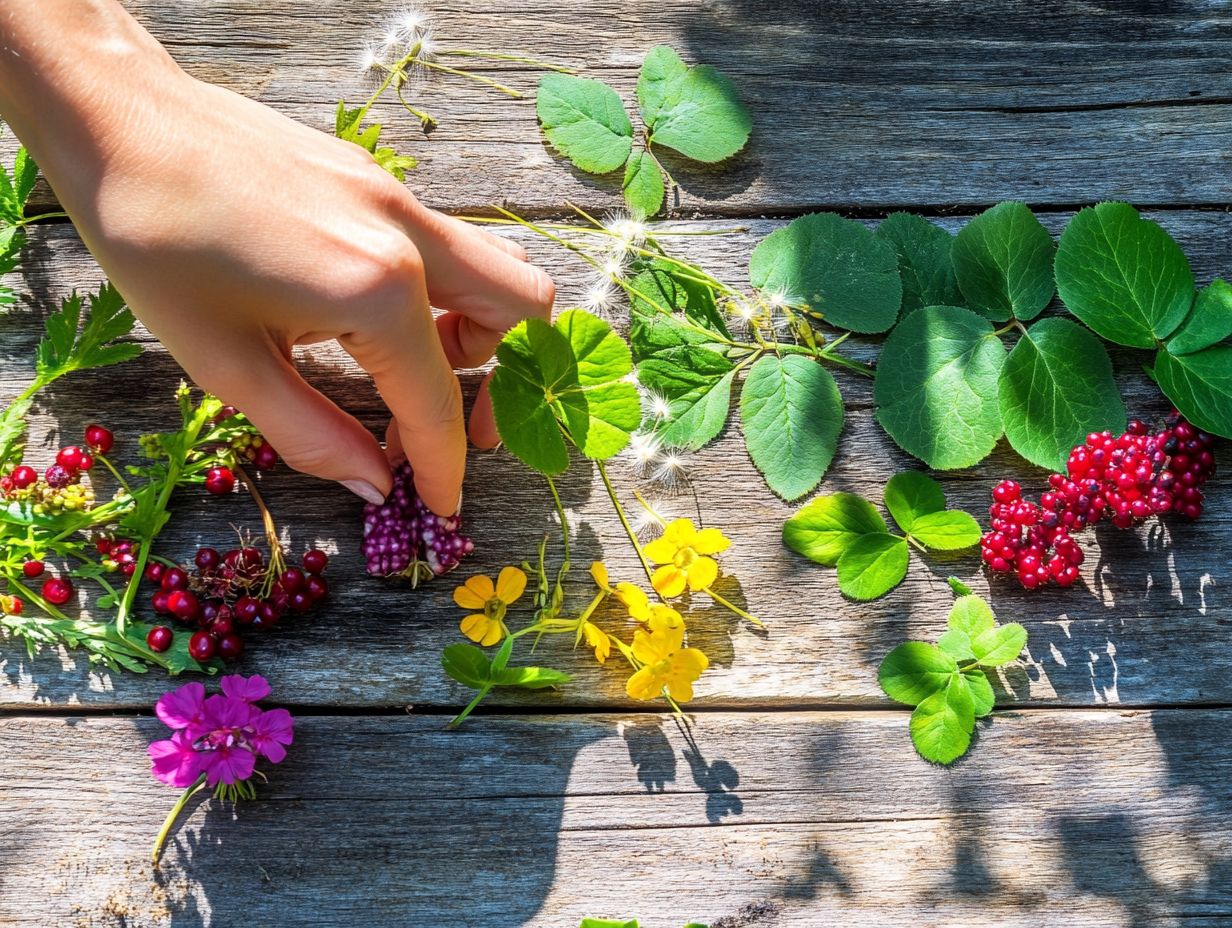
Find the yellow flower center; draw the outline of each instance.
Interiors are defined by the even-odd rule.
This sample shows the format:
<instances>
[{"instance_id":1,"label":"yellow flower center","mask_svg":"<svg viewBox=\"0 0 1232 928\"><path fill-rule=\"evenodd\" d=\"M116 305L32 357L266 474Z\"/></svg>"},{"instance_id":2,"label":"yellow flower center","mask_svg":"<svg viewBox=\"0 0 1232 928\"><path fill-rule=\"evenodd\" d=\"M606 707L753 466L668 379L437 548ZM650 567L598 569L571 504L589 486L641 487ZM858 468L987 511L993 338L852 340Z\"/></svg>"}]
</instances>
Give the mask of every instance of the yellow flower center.
<instances>
[{"instance_id":1,"label":"yellow flower center","mask_svg":"<svg viewBox=\"0 0 1232 928\"><path fill-rule=\"evenodd\" d=\"M698 556L694 550L690 547L686 547L678 550L673 559L673 565L677 568L683 571L687 571L693 564L696 560Z\"/></svg>"},{"instance_id":2,"label":"yellow flower center","mask_svg":"<svg viewBox=\"0 0 1232 928\"><path fill-rule=\"evenodd\" d=\"M495 596L487 600L483 608L484 615L488 618L494 620L502 620L505 614L506 609L506 605L499 597Z\"/></svg>"}]
</instances>

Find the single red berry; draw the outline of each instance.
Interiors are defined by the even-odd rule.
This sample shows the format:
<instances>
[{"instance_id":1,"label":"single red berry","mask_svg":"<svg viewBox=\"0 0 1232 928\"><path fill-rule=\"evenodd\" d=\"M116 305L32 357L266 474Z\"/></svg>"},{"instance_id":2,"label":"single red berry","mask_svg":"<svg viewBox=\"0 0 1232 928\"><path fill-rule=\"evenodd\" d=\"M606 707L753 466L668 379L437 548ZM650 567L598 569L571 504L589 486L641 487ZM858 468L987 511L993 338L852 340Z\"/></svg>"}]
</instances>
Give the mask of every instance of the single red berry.
<instances>
[{"instance_id":1,"label":"single red berry","mask_svg":"<svg viewBox=\"0 0 1232 928\"><path fill-rule=\"evenodd\" d=\"M0 596L0 611L10 615L21 615L24 609L24 602L18 596Z\"/></svg>"},{"instance_id":2,"label":"single red berry","mask_svg":"<svg viewBox=\"0 0 1232 928\"><path fill-rule=\"evenodd\" d=\"M49 466L44 473L44 479L49 486L56 489L61 489L68 486L72 481L72 474L70 470L57 463Z\"/></svg>"},{"instance_id":3,"label":"single red berry","mask_svg":"<svg viewBox=\"0 0 1232 928\"><path fill-rule=\"evenodd\" d=\"M222 635L218 640L217 649L218 655L222 660L229 663L237 660L243 655L245 647L243 639L237 634L232 632Z\"/></svg>"},{"instance_id":4,"label":"single red berry","mask_svg":"<svg viewBox=\"0 0 1232 928\"><path fill-rule=\"evenodd\" d=\"M318 549L310 549L303 554L301 561L304 569L311 574L321 574L326 569L329 560L328 556L325 552Z\"/></svg>"},{"instance_id":5,"label":"single red berry","mask_svg":"<svg viewBox=\"0 0 1232 928\"><path fill-rule=\"evenodd\" d=\"M102 425L92 424L85 429L85 444L96 453L105 454L112 448L114 441L114 434Z\"/></svg>"},{"instance_id":6,"label":"single red berry","mask_svg":"<svg viewBox=\"0 0 1232 928\"><path fill-rule=\"evenodd\" d=\"M291 594L289 601L289 605L292 610L298 612L305 612L312 608L314 600L306 590L300 590Z\"/></svg>"},{"instance_id":7,"label":"single red berry","mask_svg":"<svg viewBox=\"0 0 1232 928\"><path fill-rule=\"evenodd\" d=\"M201 547L196 553L194 561L199 570L206 572L216 569L222 562L222 558L218 551L210 547Z\"/></svg>"},{"instance_id":8,"label":"single red berry","mask_svg":"<svg viewBox=\"0 0 1232 928\"><path fill-rule=\"evenodd\" d=\"M29 578L39 577L44 572L45 566L43 562L39 560L28 560L23 565L22 569L25 576Z\"/></svg>"},{"instance_id":9,"label":"single red berry","mask_svg":"<svg viewBox=\"0 0 1232 928\"><path fill-rule=\"evenodd\" d=\"M167 603L169 595L168 592L160 589L151 596L151 605L155 612L159 614L169 614Z\"/></svg>"},{"instance_id":10,"label":"single red berry","mask_svg":"<svg viewBox=\"0 0 1232 928\"><path fill-rule=\"evenodd\" d=\"M235 630L234 619L230 616L222 618L216 618L210 623L206 627L211 633L220 638L225 635L233 634Z\"/></svg>"},{"instance_id":11,"label":"single red berry","mask_svg":"<svg viewBox=\"0 0 1232 928\"><path fill-rule=\"evenodd\" d=\"M168 593L167 608L174 615L184 621L189 621L196 617L200 608L199 602L195 594L185 589L178 589Z\"/></svg>"},{"instance_id":12,"label":"single red berry","mask_svg":"<svg viewBox=\"0 0 1232 928\"><path fill-rule=\"evenodd\" d=\"M50 578L43 583L41 591L43 598L52 604L58 606L67 603L73 594L73 589L69 580L65 578Z\"/></svg>"},{"instance_id":13,"label":"single red berry","mask_svg":"<svg viewBox=\"0 0 1232 928\"><path fill-rule=\"evenodd\" d=\"M258 610L257 617L253 624L258 627L265 628L271 627L276 624L282 616L283 612L283 608L278 604L265 599L260 604Z\"/></svg>"},{"instance_id":14,"label":"single red berry","mask_svg":"<svg viewBox=\"0 0 1232 928\"><path fill-rule=\"evenodd\" d=\"M328 595L328 584L324 577L317 575L311 575L307 579L304 590L312 600L314 602L324 598Z\"/></svg>"},{"instance_id":15,"label":"single red berry","mask_svg":"<svg viewBox=\"0 0 1232 928\"><path fill-rule=\"evenodd\" d=\"M161 588L166 591L182 590L187 588L189 579L186 571L179 567L172 567L165 571L160 582Z\"/></svg>"},{"instance_id":16,"label":"single red berry","mask_svg":"<svg viewBox=\"0 0 1232 928\"><path fill-rule=\"evenodd\" d=\"M252 596L244 596L235 601L232 611L236 622L241 625L251 625L257 617L261 602Z\"/></svg>"},{"instance_id":17,"label":"single red berry","mask_svg":"<svg viewBox=\"0 0 1232 928\"><path fill-rule=\"evenodd\" d=\"M289 594L293 594L304 586L305 580L304 572L297 568L292 567L285 570L280 576L278 581L281 587Z\"/></svg>"},{"instance_id":18,"label":"single red berry","mask_svg":"<svg viewBox=\"0 0 1232 928\"><path fill-rule=\"evenodd\" d=\"M278 462L278 456L276 452L268 442L265 442L256 449L253 462L255 467L259 470L266 471L273 469Z\"/></svg>"},{"instance_id":19,"label":"single red berry","mask_svg":"<svg viewBox=\"0 0 1232 928\"><path fill-rule=\"evenodd\" d=\"M166 570L165 565L160 562L150 561L147 565L143 575L145 579L153 583L159 583L162 579Z\"/></svg>"},{"instance_id":20,"label":"single red berry","mask_svg":"<svg viewBox=\"0 0 1232 928\"><path fill-rule=\"evenodd\" d=\"M216 466L208 469L205 474L204 483L205 489L210 493L216 495L224 495L232 492L235 486L235 476L229 468L221 466Z\"/></svg>"},{"instance_id":21,"label":"single red berry","mask_svg":"<svg viewBox=\"0 0 1232 928\"><path fill-rule=\"evenodd\" d=\"M70 472L81 468L83 453L81 448L77 446L67 446L59 450L56 457L56 463Z\"/></svg>"},{"instance_id":22,"label":"single red berry","mask_svg":"<svg viewBox=\"0 0 1232 928\"><path fill-rule=\"evenodd\" d=\"M211 660L217 652L218 643L214 636L206 631L198 631L193 634L189 641L188 650L191 657L198 662L205 662Z\"/></svg>"},{"instance_id":23,"label":"single red berry","mask_svg":"<svg viewBox=\"0 0 1232 928\"><path fill-rule=\"evenodd\" d=\"M27 465L20 465L13 470L10 476L14 487L19 490L27 488L32 485L37 481L38 477L37 471L32 467Z\"/></svg>"},{"instance_id":24,"label":"single red berry","mask_svg":"<svg viewBox=\"0 0 1232 928\"><path fill-rule=\"evenodd\" d=\"M160 653L167 651L172 645L174 638L173 630L169 627L164 625L159 625L150 629L146 639L147 645L152 651Z\"/></svg>"}]
</instances>

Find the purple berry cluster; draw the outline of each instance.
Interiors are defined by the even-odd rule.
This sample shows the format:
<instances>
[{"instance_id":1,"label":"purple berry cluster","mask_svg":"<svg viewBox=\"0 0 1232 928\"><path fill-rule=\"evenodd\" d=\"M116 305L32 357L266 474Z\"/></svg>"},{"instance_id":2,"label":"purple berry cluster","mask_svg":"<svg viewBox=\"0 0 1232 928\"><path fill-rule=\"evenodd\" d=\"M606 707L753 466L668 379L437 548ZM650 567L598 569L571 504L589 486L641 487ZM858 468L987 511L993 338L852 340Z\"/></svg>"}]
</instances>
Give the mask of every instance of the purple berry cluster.
<instances>
[{"instance_id":1,"label":"purple berry cluster","mask_svg":"<svg viewBox=\"0 0 1232 928\"><path fill-rule=\"evenodd\" d=\"M415 491L411 466L404 462L395 469L393 488L383 505L365 505L362 549L369 575L378 576L406 576L414 583L444 574L456 567L474 548L473 541L461 533L460 516L438 517L423 502Z\"/></svg>"}]
</instances>

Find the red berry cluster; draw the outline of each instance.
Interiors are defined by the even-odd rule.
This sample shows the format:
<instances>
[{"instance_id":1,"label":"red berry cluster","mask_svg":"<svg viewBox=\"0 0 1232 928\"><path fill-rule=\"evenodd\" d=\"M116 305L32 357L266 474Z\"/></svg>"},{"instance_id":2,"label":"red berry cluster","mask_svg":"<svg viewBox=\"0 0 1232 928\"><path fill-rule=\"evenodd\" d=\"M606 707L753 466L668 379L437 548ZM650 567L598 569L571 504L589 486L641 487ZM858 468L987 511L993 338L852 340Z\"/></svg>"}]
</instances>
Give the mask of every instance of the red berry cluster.
<instances>
[{"instance_id":1,"label":"red berry cluster","mask_svg":"<svg viewBox=\"0 0 1232 928\"><path fill-rule=\"evenodd\" d=\"M1015 573L1022 586L1031 590L1052 581L1065 588L1077 582L1084 554L1070 536L1107 516L1114 526L1125 529L1153 515L1176 512L1191 520L1200 517L1204 498L1201 488L1215 472L1214 438L1196 428L1174 411L1163 431L1151 434L1144 422L1132 421L1125 434L1115 437L1109 432L1091 433L1084 444L1073 449L1067 463L1067 473L1050 475L1049 488L1036 504L1022 498L1020 485L1007 479L993 489L991 530L981 540L983 561L995 573Z\"/></svg>"},{"instance_id":2,"label":"red berry cluster","mask_svg":"<svg viewBox=\"0 0 1232 928\"><path fill-rule=\"evenodd\" d=\"M328 584L322 575L329 563L326 552L310 548L301 558L302 567L282 568L278 557L267 563L259 550L252 547L235 548L222 553L209 546L198 549L192 565L169 567L161 562L152 562L145 568L145 579L159 586L150 599L154 611L196 628L189 641L188 650L193 659L204 662L217 656L228 662L238 659L244 652L243 629L261 630L274 626L288 611L304 613L328 595ZM163 652L170 648L175 634L170 626L158 625L149 632L146 642L152 651Z\"/></svg>"},{"instance_id":3,"label":"red berry cluster","mask_svg":"<svg viewBox=\"0 0 1232 928\"><path fill-rule=\"evenodd\" d=\"M9 473L0 477L0 492L4 497L30 502L37 512L56 513L65 510L82 510L90 508L94 500L93 489L81 483L82 477L96 465L95 456L103 454L112 446L114 438L111 432L96 423L85 430L85 448L74 445L59 449L54 462L45 469L41 476L33 466L20 463Z\"/></svg>"}]
</instances>

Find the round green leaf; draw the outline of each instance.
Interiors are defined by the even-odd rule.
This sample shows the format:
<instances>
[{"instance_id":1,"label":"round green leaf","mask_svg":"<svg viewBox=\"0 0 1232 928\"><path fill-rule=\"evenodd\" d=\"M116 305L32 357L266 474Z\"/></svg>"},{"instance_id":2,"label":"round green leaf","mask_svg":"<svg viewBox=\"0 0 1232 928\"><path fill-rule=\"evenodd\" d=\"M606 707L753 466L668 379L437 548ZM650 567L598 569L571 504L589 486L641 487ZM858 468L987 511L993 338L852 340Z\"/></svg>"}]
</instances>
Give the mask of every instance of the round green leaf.
<instances>
[{"instance_id":1,"label":"round green leaf","mask_svg":"<svg viewBox=\"0 0 1232 928\"><path fill-rule=\"evenodd\" d=\"M945 689L928 697L917 706L910 719L910 732L915 747L926 760L941 764L950 764L967 751L974 728L975 704L968 680L962 674L954 674Z\"/></svg>"},{"instance_id":2,"label":"round green leaf","mask_svg":"<svg viewBox=\"0 0 1232 928\"><path fill-rule=\"evenodd\" d=\"M956 629L949 629L938 639L937 646L956 661L962 663L973 663L976 659L972 650L970 637L964 631Z\"/></svg>"},{"instance_id":3,"label":"round green leaf","mask_svg":"<svg viewBox=\"0 0 1232 928\"><path fill-rule=\"evenodd\" d=\"M901 312L905 315L927 306L942 305L963 305L963 298L957 284L951 255L954 239L952 234L920 216L904 212L897 212L888 216L876 229L875 235L889 242L896 252L903 290Z\"/></svg>"},{"instance_id":4,"label":"round green leaf","mask_svg":"<svg viewBox=\"0 0 1232 928\"><path fill-rule=\"evenodd\" d=\"M997 381L1006 353L988 321L970 310L954 307L929 307L907 316L887 338L878 362L874 390L878 422L903 449L938 471L968 467L988 456L1003 432L996 396Z\"/></svg>"},{"instance_id":5,"label":"round green leaf","mask_svg":"<svg viewBox=\"0 0 1232 928\"><path fill-rule=\"evenodd\" d=\"M949 680L959 669L954 658L934 645L921 642L909 641L895 648L883 659L878 672L879 683L887 696L898 702L913 706L949 685Z\"/></svg>"},{"instance_id":6,"label":"round green leaf","mask_svg":"<svg viewBox=\"0 0 1232 928\"><path fill-rule=\"evenodd\" d=\"M665 192L664 184L660 165L653 155L645 151L636 151L631 154L625 166L623 189L625 199L635 214L645 217L654 216L662 208Z\"/></svg>"},{"instance_id":7,"label":"round green leaf","mask_svg":"<svg viewBox=\"0 0 1232 928\"><path fill-rule=\"evenodd\" d=\"M890 328L897 318L902 301L902 287L895 248L860 224L832 213L819 213L803 216L765 238L754 251L750 261L750 281L755 288L780 296L791 305L806 305L835 327L862 333L880 333Z\"/></svg>"},{"instance_id":8,"label":"round green leaf","mask_svg":"<svg viewBox=\"0 0 1232 928\"><path fill-rule=\"evenodd\" d=\"M489 684L491 665L487 656L480 648L464 643L453 643L443 649L441 659L442 667L448 676L465 686L474 689L481 689Z\"/></svg>"},{"instance_id":9,"label":"round green leaf","mask_svg":"<svg viewBox=\"0 0 1232 928\"><path fill-rule=\"evenodd\" d=\"M1117 344L1145 348L1154 348L1157 340L1169 336L1187 316L1194 297L1194 280L1190 265L1177 243L1157 223L1143 219L1130 204L1107 202L1077 212L1062 234L1056 256L1055 271L1059 295L1069 310L1102 337Z\"/></svg>"},{"instance_id":10,"label":"round green leaf","mask_svg":"<svg viewBox=\"0 0 1232 928\"><path fill-rule=\"evenodd\" d=\"M952 257L956 279L968 305L994 320L1006 320L1012 315L1021 320L1033 319L1048 305L1054 293L1053 266L1054 245L1050 235L1024 203L1011 201L998 204L973 219L960 230L954 243Z\"/></svg>"},{"instance_id":11,"label":"round green leaf","mask_svg":"<svg viewBox=\"0 0 1232 928\"><path fill-rule=\"evenodd\" d=\"M773 491L788 501L795 500L813 490L821 481L834 455L843 423L843 402L833 376L818 363L797 355L776 356L766 355L754 364L743 386L741 398L741 415L746 444L751 458Z\"/></svg>"},{"instance_id":12,"label":"round green leaf","mask_svg":"<svg viewBox=\"0 0 1232 928\"><path fill-rule=\"evenodd\" d=\"M804 506L783 525L783 541L789 548L820 564L834 566L843 552L862 536L870 534L887 533L885 522L875 507L860 496L850 493L836 493L817 497Z\"/></svg>"},{"instance_id":13,"label":"round green leaf","mask_svg":"<svg viewBox=\"0 0 1232 928\"><path fill-rule=\"evenodd\" d=\"M1199 351L1223 341L1232 335L1232 286L1220 279L1215 279L1209 286L1199 291L1189 317L1179 330L1171 336L1166 345L1168 351L1175 355L1182 355Z\"/></svg>"},{"instance_id":14,"label":"round green leaf","mask_svg":"<svg viewBox=\"0 0 1232 928\"><path fill-rule=\"evenodd\" d=\"M966 512L957 510L950 510L924 514L915 520L909 533L913 539L930 549L940 551L952 551L966 549L978 543L982 534L978 522Z\"/></svg>"},{"instance_id":15,"label":"round green leaf","mask_svg":"<svg viewBox=\"0 0 1232 928\"><path fill-rule=\"evenodd\" d=\"M569 460L567 446L553 412L545 402L542 389L527 381L507 368L499 365L493 373L489 386L494 418L503 446L530 468L550 476L567 471Z\"/></svg>"},{"instance_id":16,"label":"round green leaf","mask_svg":"<svg viewBox=\"0 0 1232 928\"><path fill-rule=\"evenodd\" d=\"M709 65L686 66L671 47L657 46L648 54L638 79L637 92L650 143L673 149L691 159L706 163L715 163L731 157L745 147L753 122L732 83L722 74Z\"/></svg>"},{"instance_id":17,"label":"round green leaf","mask_svg":"<svg viewBox=\"0 0 1232 928\"><path fill-rule=\"evenodd\" d=\"M985 673L978 668L972 668L962 673L970 689L973 702L973 712L976 718L981 718L990 714L995 706L995 694L991 684Z\"/></svg>"},{"instance_id":18,"label":"round green leaf","mask_svg":"<svg viewBox=\"0 0 1232 928\"><path fill-rule=\"evenodd\" d=\"M995 627L995 617L988 603L979 596L967 594L958 598L952 608L947 620L948 629L964 632L970 638L974 638Z\"/></svg>"},{"instance_id":19,"label":"round green leaf","mask_svg":"<svg viewBox=\"0 0 1232 928\"><path fill-rule=\"evenodd\" d=\"M884 500L887 508L901 530L910 535L913 522L921 516L943 510L946 504L945 494L938 482L918 471L905 471L895 475L888 481L884 493Z\"/></svg>"},{"instance_id":20,"label":"round green leaf","mask_svg":"<svg viewBox=\"0 0 1232 928\"><path fill-rule=\"evenodd\" d=\"M908 544L905 538L888 534L870 534L857 539L840 556L837 563L837 575L840 591L850 598L858 600L870 600L882 597L899 584L906 576L909 561Z\"/></svg>"},{"instance_id":21,"label":"round green leaf","mask_svg":"<svg viewBox=\"0 0 1232 928\"><path fill-rule=\"evenodd\" d=\"M972 650L978 661L983 665L993 667L1009 663L1016 659L1025 647L1028 636L1026 629L1018 623L1009 623L986 630L972 639Z\"/></svg>"},{"instance_id":22,"label":"round green leaf","mask_svg":"<svg viewBox=\"0 0 1232 928\"><path fill-rule=\"evenodd\" d=\"M569 674L550 668L534 666L523 666L519 667L505 667L493 675L493 685L516 687L527 689L539 689L559 687L572 679Z\"/></svg>"},{"instance_id":23,"label":"round green leaf","mask_svg":"<svg viewBox=\"0 0 1232 928\"><path fill-rule=\"evenodd\" d=\"M617 170L628 161L632 149L633 127L620 99L613 89L600 81L556 73L541 77L536 104L537 115L545 135L554 147L580 169L593 174L604 174Z\"/></svg>"},{"instance_id":24,"label":"round green leaf","mask_svg":"<svg viewBox=\"0 0 1232 928\"><path fill-rule=\"evenodd\" d=\"M1158 353L1154 371L1158 384L1168 398L1187 419L1199 428L1226 438L1232 438L1232 346L1219 345L1178 357L1164 351Z\"/></svg>"},{"instance_id":25,"label":"round green leaf","mask_svg":"<svg viewBox=\"0 0 1232 928\"><path fill-rule=\"evenodd\" d=\"M1051 470L1063 469L1070 451L1090 433L1107 430L1117 435L1125 431L1126 413L1105 346L1085 328L1066 318L1055 317L1036 322L1019 340L1006 361L999 380L998 399L1006 436L1014 450L1033 463Z\"/></svg>"}]
</instances>

